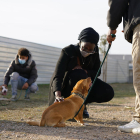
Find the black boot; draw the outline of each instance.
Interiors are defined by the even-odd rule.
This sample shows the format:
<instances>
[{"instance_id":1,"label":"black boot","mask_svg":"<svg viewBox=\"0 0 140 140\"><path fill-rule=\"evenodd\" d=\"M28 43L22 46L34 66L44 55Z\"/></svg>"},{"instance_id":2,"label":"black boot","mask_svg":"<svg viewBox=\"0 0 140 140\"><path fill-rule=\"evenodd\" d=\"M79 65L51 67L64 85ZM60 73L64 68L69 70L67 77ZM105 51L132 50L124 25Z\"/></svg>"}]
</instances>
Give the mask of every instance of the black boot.
<instances>
[{"instance_id":1,"label":"black boot","mask_svg":"<svg viewBox=\"0 0 140 140\"><path fill-rule=\"evenodd\" d=\"M87 110L86 105L83 112L83 118L89 118L89 114Z\"/></svg>"}]
</instances>

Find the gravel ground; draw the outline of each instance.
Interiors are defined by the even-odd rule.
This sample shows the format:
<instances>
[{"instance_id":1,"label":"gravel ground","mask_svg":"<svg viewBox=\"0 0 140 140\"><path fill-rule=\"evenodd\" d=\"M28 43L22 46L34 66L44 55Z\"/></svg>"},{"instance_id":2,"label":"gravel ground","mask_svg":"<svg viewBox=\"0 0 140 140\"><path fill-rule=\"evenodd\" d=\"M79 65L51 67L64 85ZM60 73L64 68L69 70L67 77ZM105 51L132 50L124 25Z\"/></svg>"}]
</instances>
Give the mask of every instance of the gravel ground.
<instances>
[{"instance_id":1,"label":"gravel ground","mask_svg":"<svg viewBox=\"0 0 140 140\"><path fill-rule=\"evenodd\" d=\"M132 117L135 112L134 111L135 93L132 84L111 84L115 92L115 96L114 99L107 103L98 104L94 103L87 106L88 111L90 115L90 119L84 119L85 122L89 124L89 126L81 126L79 123L67 121L66 124L67 126L63 128L43 127L34 126L30 126L24 122L29 120L33 120L40 121L42 113L47 106L48 96L49 85L39 85L39 92L30 96L32 101L28 102L23 100L24 96L24 91L20 99L16 102L0 102L0 140L44 140L92 140L140 140L140 135L135 135L131 133L123 133L117 130L117 126L126 124L132 120ZM5 97L10 98L11 96L11 90L9 86L9 94Z\"/></svg>"},{"instance_id":2,"label":"gravel ground","mask_svg":"<svg viewBox=\"0 0 140 140\"><path fill-rule=\"evenodd\" d=\"M24 110L20 109L14 109L12 110L5 107L5 110L0 110L2 114L0 116L0 139L3 140L7 140L11 139L16 140L66 140L64 139L71 140L140 140L140 135L135 135L131 133L123 133L117 130L117 126L119 125L123 125L131 121L132 117L134 113L134 102L135 98L133 97L126 97L119 99L117 98L108 103L96 104L91 104L87 106L90 117L89 119L84 119L85 122L89 124L89 126L81 126L79 123L67 121L66 124L67 126L63 128L43 127L34 126L30 126L24 122L30 119L31 120L35 120L40 121L41 116L42 112L46 107L47 106L43 105L39 107L25 108ZM27 114L30 110L31 114ZM12 102L8 104L10 105L11 104L12 106ZM20 113L24 111L24 114ZM33 110L34 114L31 111ZM6 119L3 118L5 117Z\"/></svg>"}]
</instances>

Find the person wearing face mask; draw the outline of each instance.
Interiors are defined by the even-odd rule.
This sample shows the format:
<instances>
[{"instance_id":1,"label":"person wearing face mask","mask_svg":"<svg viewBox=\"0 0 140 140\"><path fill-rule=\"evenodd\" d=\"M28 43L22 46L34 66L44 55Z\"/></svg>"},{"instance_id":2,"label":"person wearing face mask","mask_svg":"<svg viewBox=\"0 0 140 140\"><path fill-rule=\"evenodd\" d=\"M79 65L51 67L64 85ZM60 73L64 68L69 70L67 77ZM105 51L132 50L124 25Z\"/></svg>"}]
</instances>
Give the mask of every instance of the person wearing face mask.
<instances>
[{"instance_id":1,"label":"person wearing face mask","mask_svg":"<svg viewBox=\"0 0 140 140\"><path fill-rule=\"evenodd\" d=\"M17 89L22 90L26 90L25 93L25 99L28 100L30 99L29 94L31 93L35 93L38 89L38 87L36 83L35 82L38 76L37 73L36 64L34 60L32 60L32 56L30 52L25 48L20 48L18 51L18 53L15 58L11 63L5 74L4 79L4 83L5 84L1 85L7 87L10 80L11 78L11 83L12 95L11 100L14 101L17 99Z\"/></svg>"},{"instance_id":2,"label":"person wearing face mask","mask_svg":"<svg viewBox=\"0 0 140 140\"><path fill-rule=\"evenodd\" d=\"M88 77L91 77L92 81L93 81L95 77L100 66L99 50L97 44L99 40L99 35L93 28L89 27L82 30L78 37L79 43L75 45L70 45L62 49L60 56L56 65L55 71L54 72L50 81L49 100L49 105L53 104L54 102L58 102L63 101L63 98L70 96L72 90L75 85L79 80L84 79ZM97 79L93 88L85 104L85 105L92 102L102 103L103 102L107 102L111 100L114 96L114 92L111 86L108 84L97 78ZM85 106L85 109L83 113L83 117L86 118L90 118ZM98 76L100 76L101 72L100 72Z\"/></svg>"}]
</instances>

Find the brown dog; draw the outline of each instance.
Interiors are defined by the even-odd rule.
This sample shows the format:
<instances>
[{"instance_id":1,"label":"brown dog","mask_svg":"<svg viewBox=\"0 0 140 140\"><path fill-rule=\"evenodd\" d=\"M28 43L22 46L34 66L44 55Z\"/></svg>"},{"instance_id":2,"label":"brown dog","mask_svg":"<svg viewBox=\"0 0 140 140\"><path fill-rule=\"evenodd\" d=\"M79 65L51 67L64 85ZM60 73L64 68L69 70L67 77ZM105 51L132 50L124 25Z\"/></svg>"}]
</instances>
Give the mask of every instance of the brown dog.
<instances>
[{"instance_id":1,"label":"brown dog","mask_svg":"<svg viewBox=\"0 0 140 140\"><path fill-rule=\"evenodd\" d=\"M85 100L81 97L80 96L86 97L88 93L88 89L90 88L92 82L90 77L86 79L83 79L77 82L73 89L71 93L76 93L78 94L73 94L68 97L69 98L63 99L65 100L61 102L57 102L48 107L43 113L42 115L41 122L31 122L33 121L26 122L30 125L43 126L48 125L46 126L60 127L64 127L65 125L65 121L69 119L72 119L78 111L79 110L81 106L84 101ZM76 121L81 123L81 125L84 125L83 118L83 114L84 106L83 106L77 116L74 118Z\"/></svg>"}]
</instances>

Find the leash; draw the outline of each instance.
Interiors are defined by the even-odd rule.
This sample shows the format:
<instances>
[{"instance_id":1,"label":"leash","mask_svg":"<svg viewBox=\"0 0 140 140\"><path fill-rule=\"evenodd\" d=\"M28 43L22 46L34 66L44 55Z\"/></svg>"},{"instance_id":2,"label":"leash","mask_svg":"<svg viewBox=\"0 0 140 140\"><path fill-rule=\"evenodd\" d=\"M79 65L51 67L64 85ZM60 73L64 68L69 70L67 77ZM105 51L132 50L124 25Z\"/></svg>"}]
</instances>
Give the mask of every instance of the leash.
<instances>
[{"instance_id":1,"label":"leash","mask_svg":"<svg viewBox=\"0 0 140 140\"><path fill-rule=\"evenodd\" d=\"M76 117L81 109L85 103L94 85L99 73L106 58L106 56L107 56L109 51L111 47L111 43L110 45L109 43L107 51L103 60L99 68L94 80L92 85L90 89L89 90L88 94L85 99L83 103L77 113L76 113L74 117ZM113 38L117 36L115 34L111 34L111 35Z\"/></svg>"},{"instance_id":2,"label":"leash","mask_svg":"<svg viewBox=\"0 0 140 140\"><path fill-rule=\"evenodd\" d=\"M19 98L20 98L22 94L22 89L18 97L15 101L19 100Z\"/></svg>"},{"instance_id":3,"label":"leash","mask_svg":"<svg viewBox=\"0 0 140 140\"><path fill-rule=\"evenodd\" d=\"M15 101L18 101L22 94L22 89L18 97ZM25 91L25 96L26 98L27 94ZM27 89L26 88L26 90L27 90Z\"/></svg>"}]
</instances>

